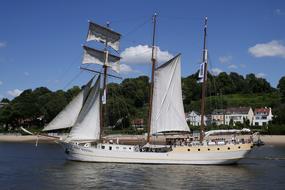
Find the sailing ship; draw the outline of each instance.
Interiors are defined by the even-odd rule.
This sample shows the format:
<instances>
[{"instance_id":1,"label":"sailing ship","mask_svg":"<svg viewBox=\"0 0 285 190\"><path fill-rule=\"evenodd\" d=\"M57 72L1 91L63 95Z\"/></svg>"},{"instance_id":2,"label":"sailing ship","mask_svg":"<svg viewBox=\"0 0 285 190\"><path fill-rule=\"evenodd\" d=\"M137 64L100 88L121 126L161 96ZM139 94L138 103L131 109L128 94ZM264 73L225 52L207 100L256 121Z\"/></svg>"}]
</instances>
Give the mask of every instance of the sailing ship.
<instances>
[{"instance_id":1,"label":"sailing ship","mask_svg":"<svg viewBox=\"0 0 285 190\"><path fill-rule=\"evenodd\" d=\"M92 40L106 44L104 51L97 50L83 45L84 52L83 59L83 64L90 63L102 65L104 72L99 74L97 78L92 78L81 91L43 130L44 132L66 128L71 128L69 135L65 138L63 138L58 141L63 147L68 160L92 162L136 163L151 164L231 164L235 163L246 155L252 149L252 141L246 141L216 142L209 140L205 140L204 125L203 117L204 111L204 103L202 103L202 125L200 133L200 142L194 142L188 141L190 138L190 130L186 121L183 104L181 82L181 54L179 54L160 66L156 67L155 37L156 27L156 13L153 17L153 28L152 51L152 69L150 95L150 101L147 136L146 142L143 146L138 144L132 145L127 145L119 142L107 141L103 139L104 112L106 100L107 87L106 83L107 69L117 70L120 57L110 53L108 49L111 48L117 51L119 50L120 34L106 27L90 22L87 41ZM170 143L164 143L158 144L153 141L153 137L161 134L171 136L179 134L186 134L187 138L186 142L176 141L173 137ZM204 31L203 76L203 83L202 102L204 102L207 68L207 55L206 42L207 20L206 18ZM101 80L103 80L103 90L100 90Z\"/></svg>"}]
</instances>

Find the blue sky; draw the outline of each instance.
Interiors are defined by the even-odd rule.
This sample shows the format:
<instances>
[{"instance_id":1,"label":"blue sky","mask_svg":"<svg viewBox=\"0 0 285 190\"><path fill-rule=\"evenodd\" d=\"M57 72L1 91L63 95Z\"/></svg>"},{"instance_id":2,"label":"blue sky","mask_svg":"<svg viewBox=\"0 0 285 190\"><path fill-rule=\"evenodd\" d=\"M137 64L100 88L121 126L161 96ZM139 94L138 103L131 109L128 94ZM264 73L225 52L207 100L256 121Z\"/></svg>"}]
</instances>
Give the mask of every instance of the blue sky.
<instances>
[{"instance_id":1,"label":"blue sky","mask_svg":"<svg viewBox=\"0 0 285 190\"><path fill-rule=\"evenodd\" d=\"M258 76L266 78L275 88L281 76L285 76L285 1L269 0L234 1L228 0L205 0L189 1L151 0L139 1L129 0L119 1L113 0L105 1L45 0L1 0L0 7L0 97L7 97L11 99L25 89L46 86L52 90L67 89L75 85L81 85L89 79L91 74L87 72L80 72L79 68L83 51L81 45L85 43L89 19L103 25L109 20L111 28L122 33L121 50L123 69L122 77L133 77L144 74L148 75L150 71L150 59L147 45L151 45L151 36L152 28L151 17L154 12L158 13L157 35L156 44L161 49L158 57L160 64L166 59L178 53L182 53L182 76L190 75L198 69L198 64L201 60L203 32L203 18L208 15L208 45L210 60L210 69L214 74L222 71L229 72L237 72L241 74L254 73ZM121 82L111 78L108 82ZM137 53L141 56L134 58L133 53ZM94 43L88 44L94 47Z\"/></svg>"}]
</instances>

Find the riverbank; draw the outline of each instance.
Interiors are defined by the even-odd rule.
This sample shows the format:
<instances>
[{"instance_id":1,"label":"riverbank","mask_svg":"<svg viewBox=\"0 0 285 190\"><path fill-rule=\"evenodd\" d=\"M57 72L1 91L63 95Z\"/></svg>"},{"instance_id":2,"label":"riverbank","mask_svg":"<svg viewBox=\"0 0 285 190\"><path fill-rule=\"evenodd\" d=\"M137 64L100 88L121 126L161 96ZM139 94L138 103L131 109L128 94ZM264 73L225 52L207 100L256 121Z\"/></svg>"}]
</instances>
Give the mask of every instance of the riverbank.
<instances>
[{"instance_id":1,"label":"riverbank","mask_svg":"<svg viewBox=\"0 0 285 190\"><path fill-rule=\"evenodd\" d=\"M0 142L20 142L31 143L35 143L38 139L38 142L43 143L53 143L57 139L43 136L29 135L0 135Z\"/></svg>"},{"instance_id":2,"label":"riverbank","mask_svg":"<svg viewBox=\"0 0 285 190\"><path fill-rule=\"evenodd\" d=\"M266 144L273 145L285 145L285 135L263 135L261 137L260 135L260 139Z\"/></svg>"}]
</instances>

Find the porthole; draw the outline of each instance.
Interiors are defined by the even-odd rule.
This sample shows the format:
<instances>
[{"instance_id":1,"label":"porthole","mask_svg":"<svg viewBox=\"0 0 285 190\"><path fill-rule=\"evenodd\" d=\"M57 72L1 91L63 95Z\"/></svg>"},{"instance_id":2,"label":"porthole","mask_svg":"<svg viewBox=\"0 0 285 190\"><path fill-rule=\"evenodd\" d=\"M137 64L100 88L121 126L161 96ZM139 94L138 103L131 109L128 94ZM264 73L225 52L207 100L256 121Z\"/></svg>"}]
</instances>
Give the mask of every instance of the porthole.
<instances>
[{"instance_id":1,"label":"porthole","mask_svg":"<svg viewBox=\"0 0 285 190\"><path fill-rule=\"evenodd\" d=\"M187 150L190 151L190 149Z\"/></svg>"},{"instance_id":2,"label":"porthole","mask_svg":"<svg viewBox=\"0 0 285 190\"><path fill-rule=\"evenodd\" d=\"M217 148L217 150L220 150L220 148Z\"/></svg>"},{"instance_id":3,"label":"porthole","mask_svg":"<svg viewBox=\"0 0 285 190\"><path fill-rule=\"evenodd\" d=\"M228 150L230 150L230 147L228 147Z\"/></svg>"},{"instance_id":4,"label":"porthole","mask_svg":"<svg viewBox=\"0 0 285 190\"><path fill-rule=\"evenodd\" d=\"M131 147L128 148L131 150Z\"/></svg>"},{"instance_id":5,"label":"porthole","mask_svg":"<svg viewBox=\"0 0 285 190\"><path fill-rule=\"evenodd\" d=\"M253 146L250 146L250 148L253 148Z\"/></svg>"},{"instance_id":6,"label":"porthole","mask_svg":"<svg viewBox=\"0 0 285 190\"><path fill-rule=\"evenodd\" d=\"M197 150L200 151L200 149Z\"/></svg>"},{"instance_id":7,"label":"porthole","mask_svg":"<svg viewBox=\"0 0 285 190\"><path fill-rule=\"evenodd\" d=\"M242 147L238 146L238 150L239 149Z\"/></svg>"},{"instance_id":8,"label":"porthole","mask_svg":"<svg viewBox=\"0 0 285 190\"><path fill-rule=\"evenodd\" d=\"M105 146L102 146L102 149L105 149Z\"/></svg>"},{"instance_id":9,"label":"porthole","mask_svg":"<svg viewBox=\"0 0 285 190\"><path fill-rule=\"evenodd\" d=\"M208 150L209 151L210 151L209 147Z\"/></svg>"}]
</instances>

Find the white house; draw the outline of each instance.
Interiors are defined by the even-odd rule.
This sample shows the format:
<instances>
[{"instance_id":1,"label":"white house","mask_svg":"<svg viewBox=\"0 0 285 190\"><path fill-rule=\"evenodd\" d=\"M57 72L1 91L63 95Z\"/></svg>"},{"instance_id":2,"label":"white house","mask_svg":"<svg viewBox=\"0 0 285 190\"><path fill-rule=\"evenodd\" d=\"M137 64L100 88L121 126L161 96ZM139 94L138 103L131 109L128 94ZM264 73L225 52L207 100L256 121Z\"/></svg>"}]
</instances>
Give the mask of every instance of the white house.
<instances>
[{"instance_id":1,"label":"white house","mask_svg":"<svg viewBox=\"0 0 285 190\"><path fill-rule=\"evenodd\" d=\"M212 112L211 119L212 124L214 124L218 126L224 124L225 124L225 109L216 109Z\"/></svg>"},{"instance_id":2,"label":"white house","mask_svg":"<svg viewBox=\"0 0 285 190\"><path fill-rule=\"evenodd\" d=\"M270 106L269 108L265 107L266 108L256 108L254 112L254 117L253 124L257 126L261 126L266 125L270 122L268 121L272 121L273 116L272 113Z\"/></svg>"},{"instance_id":3,"label":"white house","mask_svg":"<svg viewBox=\"0 0 285 190\"><path fill-rule=\"evenodd\" d=\"M225 112L225 124L229 126L232 120L234 126L237 123L243 123L247 120L248 120L250 125L254 124L253 123L254 116L254 112L253 112L252 108L248 107L239 107L235 108L227 108Z\"/></svg>"},{"instance_id":4,"label":"white house","mask_svg":"<svg viewBox=\"0 0 285 190\"><path fill-rule=\"evenodd\" d=\"M190 125L195 126L200 126L201 124L201 116L198 112L194 111L192 111L187 114L186 115L186 121L188 121ZM207 123L207 118L208 117L204 116L204 124L206 127Z\"/></svg>"}]
</instances>

